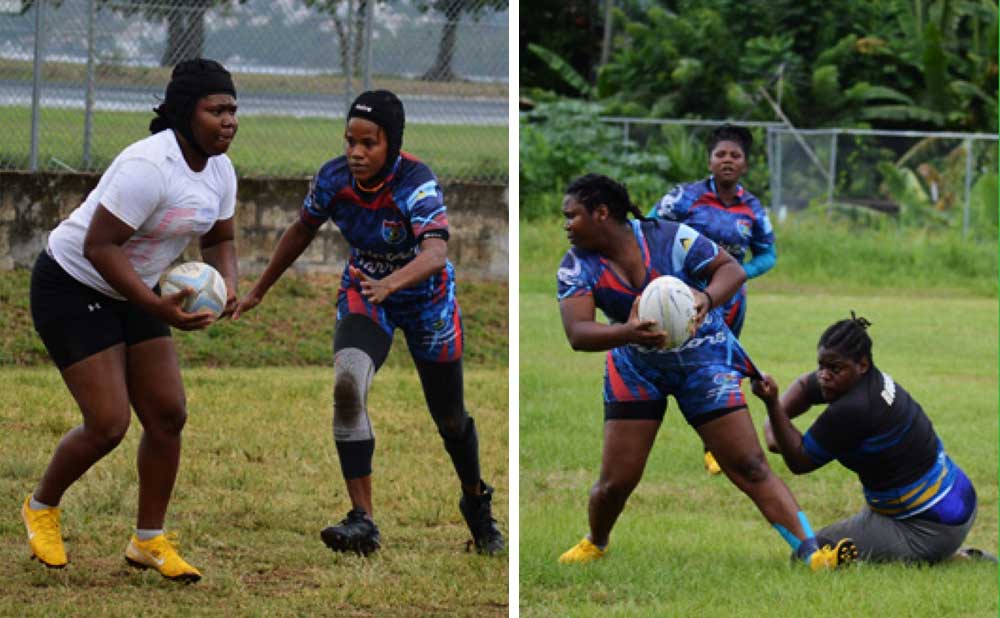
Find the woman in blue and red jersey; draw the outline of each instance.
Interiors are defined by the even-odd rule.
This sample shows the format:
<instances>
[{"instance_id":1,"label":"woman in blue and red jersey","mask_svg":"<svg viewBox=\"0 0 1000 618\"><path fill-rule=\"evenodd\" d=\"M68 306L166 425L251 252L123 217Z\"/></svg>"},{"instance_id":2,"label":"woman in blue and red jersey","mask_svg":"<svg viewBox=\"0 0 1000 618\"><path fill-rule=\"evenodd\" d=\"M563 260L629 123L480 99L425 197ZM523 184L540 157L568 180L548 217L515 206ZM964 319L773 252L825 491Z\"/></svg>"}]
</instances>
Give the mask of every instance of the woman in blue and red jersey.
<instances>
[{"instance_id":1,"label":"woman in blue and red jersey","mask_svg":"<svg viewBox=\"0 0 1000 618\"><path fill-rule=\"evenodd\" d=\"M856 515L829 525L818 532L817 538L836 538L847 534L855 540L861 559L876 561L916 561L937 562L955 555L996 559L978 550L959 550L975 520L977 501L975 489L961 468L950 459L924 410L903 387L873 364L867 319L853 316L829 326L818 341L817 370L798 377L782 397L775 379L767 375L753 386L754 393L767 404L769 422L764 431L770 450L781 453L789 469L797 475L810 472L835 459L860 477L866 504ZM820 404L829 405L803 436L789 420Z\"/></svg>"},{"instance_id":2,"label":"woman in blue and red jersey","mask_svg":"<svg viewBox=\"0 0 1000 618\"><path fill-rule=\"evenodd\" d=\"M753 140L747 128L725 124L713 130L707 143L711 176L698 181L676 186L659 200L648 215L686 224L712 240L729 253L742 266L748 280L761 275L774 267L776 260L774 233L766 212L757 197L743 187L740 180L747 171ZM744 284L722 307L725 322L736 337L741 336L747 305L747 292ZM706 447L704 456L706 469L713 474L721 472L711 452Z\"/></svg>"},{"instance_id":3,"label":"woman in blue and red jersey","mask_svg":"<svg viewBox=\"0 0 1000 618\"><path fill-rule=\"evenodd\" d=\"M769 467L753 427L740 386L743 377L759 377L752 362L724 322L720 308L744 284L745 273L731 256L693 228L674 222L643 218L631 201L624 186L605 176L590 174L576 180L567 188L562 209L571 246L558 270L558 294L563 325L573 350L607 351L604 391L604 441L600 476L591 491L588 507L590 534L560 557L562 563L584 563L604 556L612 528L633 489L637 486L666 410L668 395L675 398L685 419L718 456L727 478L748 496L803 561L814 570L835 567L853 559L855 548L848 538L820 550L806 518L790 491ZM655 330L655 322L638 319L638 299L648 282L664 274L680 278L694 290L697 314L692 338L678 348L663 350L664 333ZM598 307L609 317L609 325L595 320Z\"/></svg>"},{"instance_id":4,"label":"woman in blue and red jersey","mask_svg":"<svg viewBox=\"0 0 1000 618\"><path fill-rule=\"evenodd\" d=\"M440 186L428 166L401 149L405 120L403 105L393 92L381 90L361 93L350 107L344 132L345 154L324 164L314 178L298 219L284 232L263 274L236 310L234 318L258 305L268 290L308 246L324 222L331 218L352 249L338 291L337 325L334 336L334 439L352 508L344 520L321 531L323 542L333 550L368 554L380 548L380 534L372 516L372 463L375 442L366 402L371 380L388 355L395 327L402 329L419 375L429 409L462 485L462 496L459 505L479 552L495 555L505 546L491 511L492 488L480 478L477 430L464 406L462 368L463 337L461 316L455 296L454 270L447 258L448 222Z\"/></svg>"}]
</instances>

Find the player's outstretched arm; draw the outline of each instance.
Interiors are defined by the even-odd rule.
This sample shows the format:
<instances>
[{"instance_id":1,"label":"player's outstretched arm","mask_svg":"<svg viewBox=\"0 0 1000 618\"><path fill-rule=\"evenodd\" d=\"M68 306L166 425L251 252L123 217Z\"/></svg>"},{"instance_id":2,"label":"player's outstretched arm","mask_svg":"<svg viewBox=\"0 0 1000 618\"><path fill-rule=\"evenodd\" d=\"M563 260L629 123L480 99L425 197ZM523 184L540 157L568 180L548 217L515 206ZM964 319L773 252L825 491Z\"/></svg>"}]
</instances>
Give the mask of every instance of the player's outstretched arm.
<instances>
[{"instance_id":1,"label":"player's outstretched arm","mask_svg":"<svg viewBox=\"0 0 1000 618\"><path fill-rule=\"evenodd\" d=\"M420 250L414 259L401 268L381 279L375 279L363 274L357 269L353 269L353 275L361 280L361 292L364 297L374 304L378 304L382 302L395 291L409 287L426 280L443 269L447 261L447 241L441 238L424 238L420 244Z\"/></svg>"},{"instance_id":2,"label":"player's outstretched arm","mask_svg":"<svg viewBox=\"0 0 1000 618\"><path fill-rule=\"evenodd\" d=\"M236 320L244 313L251 310L259 304L267 292L288 268L302 253L316 236L318 229L308 226L299 219L294 222L282 235L267 266L250 291L238 304L232 315L232 319Z\"/></svg>"},{"instance_id":3,"label":"player's outstretched arm","mask_svg":"<svg viewBox=\"0 0 1000 618\"><path fill-rule=\"evenodd\" d=\"M766 405L771 436L767 436L768 426L764 427L769 447L773 452L775 444L789 469L796 474L804 474L816 469L817 465L804 449L802 433L791 423L790 416L797 416L810 407L798 379L794 382L787 393L782 397L777 383L772 376L764 374L760 380L753 381L752 390ZM795 413L790 415L790 411Z\"/></svg>"},{"instance_id":4,"label":"player's outstretched arm","mask_svg":"<svg viewBox=\"0 0 1000 618\"><path fill-rule=\"evenodd\" d=\"M227 290L227 298L225 307L219 318L227 317L235 310L238 298L238 264L235 243L235 223L233 217L223 220L217 220L210 230L200 238L200 248L202 257L205 262L215 268L222 276L225 281Z\"/></svg>"}]
</instances>

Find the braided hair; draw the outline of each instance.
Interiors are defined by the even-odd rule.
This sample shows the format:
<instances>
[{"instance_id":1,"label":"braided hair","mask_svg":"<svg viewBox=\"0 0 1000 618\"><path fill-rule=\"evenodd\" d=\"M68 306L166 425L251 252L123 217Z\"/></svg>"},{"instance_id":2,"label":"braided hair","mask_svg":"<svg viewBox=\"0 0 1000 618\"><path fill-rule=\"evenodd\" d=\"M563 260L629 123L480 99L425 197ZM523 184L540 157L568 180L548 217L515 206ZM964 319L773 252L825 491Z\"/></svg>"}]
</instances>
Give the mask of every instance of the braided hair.
<instances>
[{"instance_id":1,"label":"braided hair","mask_svg":"<svg viewBox=\"0 0 1000 618\"><path fill-rule=\"evenodd\" d=\"M872 325L866 318L858 317L851 311L851 318L839 321L828 327L819 339L818 346L836 352L854 362L858 362L865 358L872 362L872 341L865 329Z\"/></svg>"},{"instance_id":2,"label":"braided hair","mask_svg":"<svg viewBox=\"0 0 1000 618\"><path fill-rule=\"evenodd\" d=\"M565 190L565 194L573 197L590 212L602 204L606 205L612 218L621 222L626 222L628 213L638 220L646 220L637 206L632 203L625 185L616 181L605 175L589 173L573 180Z\"/></svg>"},{"instance_id":3,"label":"braided hair","mask_svg":"<svg viewBox=\"0 0 1000 618\"><path fill-rule=\"evenodd\" d=\"M707 149L710 156L718 144L723 141L731 141L739 144L743 152L744 159L749 160L751 150L753 143L753 137L749 130L744 127L732 125L727 123L714 129L710 135L707 144Z\"/></svg>"}]
</instances>

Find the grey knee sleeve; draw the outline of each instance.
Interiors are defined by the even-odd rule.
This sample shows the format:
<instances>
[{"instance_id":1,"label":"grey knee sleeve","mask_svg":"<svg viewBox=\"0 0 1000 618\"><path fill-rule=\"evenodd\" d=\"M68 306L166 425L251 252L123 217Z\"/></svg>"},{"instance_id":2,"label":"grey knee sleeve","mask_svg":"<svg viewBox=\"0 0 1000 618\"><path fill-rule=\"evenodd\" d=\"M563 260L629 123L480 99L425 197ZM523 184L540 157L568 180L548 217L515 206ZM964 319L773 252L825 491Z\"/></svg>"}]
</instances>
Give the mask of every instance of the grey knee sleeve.
<instances>
[{"instance_id":1,"label":"grey knee sleeve","mask_svg":"<svg viewBox=\"0 0 1000 618\"><path fill-rule=\"evenodd\" d=\"M372 440L374 437L366 406L367 395L375 370L373 361L368 354L357 348L346 348L336 352L334 359L335 376L333 394L333 430L335 442L352 442Z\"/></svg>"}]
</instances>

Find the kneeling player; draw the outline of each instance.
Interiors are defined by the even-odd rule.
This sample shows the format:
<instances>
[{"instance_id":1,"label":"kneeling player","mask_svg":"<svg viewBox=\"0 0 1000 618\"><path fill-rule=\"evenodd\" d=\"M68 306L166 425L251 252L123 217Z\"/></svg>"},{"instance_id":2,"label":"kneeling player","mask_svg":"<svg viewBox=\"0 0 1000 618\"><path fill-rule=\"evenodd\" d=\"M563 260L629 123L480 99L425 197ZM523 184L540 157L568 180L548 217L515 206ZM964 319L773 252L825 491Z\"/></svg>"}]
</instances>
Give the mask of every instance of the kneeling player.
<instances>
[{"instance_id":1,"label":"kneeling player","mask_svg":"<svg viewBox=\"0 0 1000 618\"><path fill-rule=\"evenodd\" d=\"M861 559L876 561L910 561L937 562L957 555L993 558L978 550L959 550L974 522L977 508L976 492L970 480L948 455L921 406L893 378L873 365L871 350L872 342L866 331L869 321L853 317L831 325L818 340L818 370L800 376L779 399L778 384L769 375L754 385L754 391L767 405L770 425L764 428L770 450L781 453L790 470L797 474L806 474L835 459L859 476L867 503L858 514L827 526L818 532L817 539L849 536L855 540ZM790 421L814 405L829 404L803 437Z\"/></svg>"}]
</instances>

